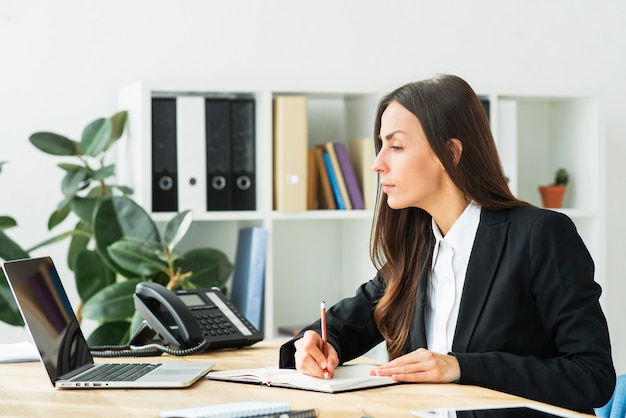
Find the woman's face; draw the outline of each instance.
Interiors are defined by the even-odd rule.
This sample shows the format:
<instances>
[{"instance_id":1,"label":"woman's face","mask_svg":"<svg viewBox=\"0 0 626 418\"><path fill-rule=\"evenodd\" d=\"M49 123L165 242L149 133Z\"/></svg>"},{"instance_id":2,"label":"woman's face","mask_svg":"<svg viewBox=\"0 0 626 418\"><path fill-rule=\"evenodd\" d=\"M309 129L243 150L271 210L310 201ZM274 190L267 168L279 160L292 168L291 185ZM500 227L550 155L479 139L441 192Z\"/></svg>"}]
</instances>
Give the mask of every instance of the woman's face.
<instances>
[{"instance_id":1,"label":"woman's face","mask_svg":"<svg viewBox=\"0 0 626 418\"><path fill-rule=\"evenodd\" d=\"M430 212L438 203L443 195L445 170L430 146L418 118L397 102L390 103L382 115L380 133L381 148L372 166L372 170L378 173L383 192L387 194L387 204L394 209L399 209L409 207L418 207Z\"/></svg>"}]
</instances>

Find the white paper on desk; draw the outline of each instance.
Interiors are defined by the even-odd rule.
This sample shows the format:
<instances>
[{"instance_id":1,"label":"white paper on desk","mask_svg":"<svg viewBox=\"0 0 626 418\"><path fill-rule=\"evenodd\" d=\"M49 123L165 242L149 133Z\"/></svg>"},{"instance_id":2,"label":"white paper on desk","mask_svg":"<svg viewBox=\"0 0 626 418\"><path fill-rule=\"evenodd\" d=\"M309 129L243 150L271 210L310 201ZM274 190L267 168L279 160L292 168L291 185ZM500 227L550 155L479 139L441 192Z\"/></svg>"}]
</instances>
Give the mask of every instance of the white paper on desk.
<instances>
[{"instance_id":1,"label":"white paper on desk","mask_svg":"<svg viewBox=\"0 0 626 418\"><path fill-rule=\"evenodd\" d=\"M24 342L0 344L0 363L22 362L39 361L40 357L38 352L34 345L30 342Z\"/></svg>"},{"instance_id":2,"label":"white paper on desk","mask_svg":"<svg viewBox=\"0 0 626 418\"><path fill-rule=\"evenodd\" d=\"M291 404L286 402L245 401L241 402L236 402L196 407L174 410L163 411L160 415L161 418L232 418L255 417L278 414L291 411Z\"/></svg>"}]
</instances>

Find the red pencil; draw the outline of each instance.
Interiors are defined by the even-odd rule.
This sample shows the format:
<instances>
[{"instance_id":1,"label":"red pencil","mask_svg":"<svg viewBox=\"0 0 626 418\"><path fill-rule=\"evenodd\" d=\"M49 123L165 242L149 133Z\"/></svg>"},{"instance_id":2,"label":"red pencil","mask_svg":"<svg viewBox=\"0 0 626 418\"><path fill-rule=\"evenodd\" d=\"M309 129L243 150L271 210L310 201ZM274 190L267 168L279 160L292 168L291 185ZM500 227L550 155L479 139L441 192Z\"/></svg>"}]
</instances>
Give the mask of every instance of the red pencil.
<instances>
[{"instance_id":1,"label":"red pencil","mask_svg":"<svg viewBox=\"0 0 626 418\"><path fill-rule=\"evenodd\" d=\"M325 301L322 301L320 305L321 311L321 334L323 342L322 351L323 355L327 358L328 355L327 338L326 314ZM324 368L324 378L328 380L329 374L327 368Z\"/></svg>"}]
</instances>

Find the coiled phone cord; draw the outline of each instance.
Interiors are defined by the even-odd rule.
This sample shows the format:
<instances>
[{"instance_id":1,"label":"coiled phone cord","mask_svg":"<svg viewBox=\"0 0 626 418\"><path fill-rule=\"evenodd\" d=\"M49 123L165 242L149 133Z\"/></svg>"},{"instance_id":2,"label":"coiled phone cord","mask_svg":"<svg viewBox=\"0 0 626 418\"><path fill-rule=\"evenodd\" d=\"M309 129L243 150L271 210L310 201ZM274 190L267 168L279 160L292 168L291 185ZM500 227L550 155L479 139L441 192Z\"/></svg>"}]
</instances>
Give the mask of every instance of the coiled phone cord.
<instances>
[{"instance_id":1,"label":"coiled phone cord","mask_svg":"<svg viewBox=\"0 0 626 418\"><path fill-rule=\"evenodd\" d=\"M210 343L206 340L203 341L194 347L183 349L174 349L164 345L158 344L149 344L141 346L125 345L106 345L89 347L93 357L138 357L159 356L164 353L165 353L175 356L185 356L199 353L207 349Z\"/></svg>"}]
</instances>

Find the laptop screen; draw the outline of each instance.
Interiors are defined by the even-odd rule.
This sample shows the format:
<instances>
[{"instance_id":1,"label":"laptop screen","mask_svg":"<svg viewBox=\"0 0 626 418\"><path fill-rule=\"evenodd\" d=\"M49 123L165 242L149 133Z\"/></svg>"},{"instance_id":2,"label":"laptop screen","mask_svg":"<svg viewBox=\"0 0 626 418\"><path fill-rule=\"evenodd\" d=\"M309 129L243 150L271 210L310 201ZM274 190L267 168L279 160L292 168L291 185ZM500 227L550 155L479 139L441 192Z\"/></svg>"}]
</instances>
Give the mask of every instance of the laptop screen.
<instances>
[{"instance_id":1,"label":"laptop screen","mask_svg":"<svg viewBox=\"0 0 626 418\"><path fill-rule=\"evenodd\" d=\"M92 363L93 359L51 258L50 257L37 258L5 262L3 266L9 283L11 287L27 327L40 354L41 358L50 377L53 381L70 372Z\"/></svg>"}]
</instances>

